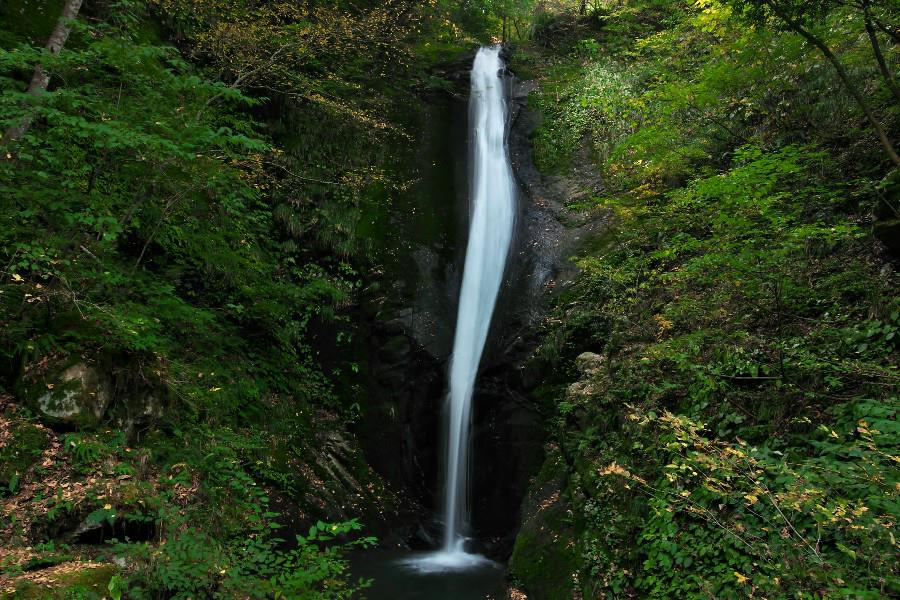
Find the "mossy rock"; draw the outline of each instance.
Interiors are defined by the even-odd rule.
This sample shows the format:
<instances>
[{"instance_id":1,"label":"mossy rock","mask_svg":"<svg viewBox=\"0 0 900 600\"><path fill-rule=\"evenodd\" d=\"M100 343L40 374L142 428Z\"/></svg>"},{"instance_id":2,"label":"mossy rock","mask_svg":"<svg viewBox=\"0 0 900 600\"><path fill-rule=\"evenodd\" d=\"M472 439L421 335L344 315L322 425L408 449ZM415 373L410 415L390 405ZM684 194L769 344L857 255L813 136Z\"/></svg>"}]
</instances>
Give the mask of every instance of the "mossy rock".
<instances>
[{"instance_id":1,"label":"mossy rock","mask_svg":"<svg viewBox=\"0 0 900 600\"><path fill-rule=\"evenodd\" d=\"M895 254L900 254L900 219L894 219L876 221L874 225L874 235L881 241Z\"/></svg>"},{"instance_id":2,"label":"mossy rock","mask_svg":"<svg viewBox=\"0 0 900 600\"><path fill-rule=\"evenodd\" d=\"M875 208L874 236L880 240L895 254L900 254L900 218L897 219L896 208L900 202L900 170L895 170L880 183L879 200Z\"/></svg>"},{"instance_id":3,"label":"mossy rock","mask_svg":"<svg viewBox=\"0 0 900 600\"><path fill-rule=\"evenodd\" d=\"M98 426L106 411L111 399L109 383L101 377L97 368L76 359L62 362L40 374L24 378L18 388L19 395L50 425L74 426L80 428L91 428Z\"/></svg>"},{"instance_id":4,"label":"mossy rock","mask_svg":"<svg viewBox=\"0 0 900 600\"><path fill-rule=\"evenodd\" d=\"M29 423L19 423L12 426L7 440L0 442L0 495L15 491L21 478L39 458L48 445L48 437L45 431L36 425Z\"/></svg>"},{"instance_id":5,"label":"mossy rock","mask_svg":"<svg viewBox=\"0 0 900 600\"><path fill-rule=\"evenodd\" d=\"M108 590L110 579L118 573L118 568L111 564L81 563L65 563L50 568L25 574L5 585L0 597L5 600L69 600L73 599L86 600L98 600L111 597Z\"/></svg>"},{"instance_id":6,"label":"mossy rock","mask_svg":"<svg viewBox=\"0 0 900 600\"><path fill-rule=\"evenodd\" d=\"M562 600L575 597L575 583L571 574L578 569L579 561L577 547L571 542L578 537L568 523L568 506L561 494L562 484L565 478L564 467L558 455L551 454L545 462L523 506L523 523L515 541L513 552L509 565L509 572L513 580L524 587L529 597L538 600Z\"/></svg>"}]
</instances>

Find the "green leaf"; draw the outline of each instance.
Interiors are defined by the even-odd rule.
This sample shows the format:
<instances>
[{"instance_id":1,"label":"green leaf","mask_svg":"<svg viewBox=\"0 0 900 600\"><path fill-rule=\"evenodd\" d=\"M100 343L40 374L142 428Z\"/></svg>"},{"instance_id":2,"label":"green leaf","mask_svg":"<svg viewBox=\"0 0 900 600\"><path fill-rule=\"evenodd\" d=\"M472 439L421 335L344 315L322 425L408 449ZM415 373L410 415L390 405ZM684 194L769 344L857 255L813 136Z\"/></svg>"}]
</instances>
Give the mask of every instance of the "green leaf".
<instances>
[{"instance_id":1,"label":"green leaf","mask_svg":"<svg viewBox=\"0 0 900 600\"><path fill-rule=\"evenodd\" d=\"M836 547L843 553L853 559L856 559L857 555L855 551L840 543L836 543Z\"/></svg>"}]
</instances>

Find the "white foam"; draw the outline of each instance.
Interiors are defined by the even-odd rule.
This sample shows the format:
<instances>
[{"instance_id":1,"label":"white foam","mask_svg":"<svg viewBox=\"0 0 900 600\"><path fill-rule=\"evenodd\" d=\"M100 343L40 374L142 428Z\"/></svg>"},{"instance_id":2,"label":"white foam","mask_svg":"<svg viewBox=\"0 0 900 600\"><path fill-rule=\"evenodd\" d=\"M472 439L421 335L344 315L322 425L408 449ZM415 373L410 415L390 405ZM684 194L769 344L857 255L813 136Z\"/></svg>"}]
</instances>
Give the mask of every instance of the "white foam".
<instances>
[{"instance_id":1,"label":"white foam","mask_svg":"<svg viewBox=\"0 0 900 600\"><path fill-rule=\"evenodd\" d=\"M497 563L481 555L466 552L462 550L442 550L435 552L418 555L399 561L405 566L422 574L440 573L471 570L490 566L497 567Z\"/></svg>"}]
</instances>

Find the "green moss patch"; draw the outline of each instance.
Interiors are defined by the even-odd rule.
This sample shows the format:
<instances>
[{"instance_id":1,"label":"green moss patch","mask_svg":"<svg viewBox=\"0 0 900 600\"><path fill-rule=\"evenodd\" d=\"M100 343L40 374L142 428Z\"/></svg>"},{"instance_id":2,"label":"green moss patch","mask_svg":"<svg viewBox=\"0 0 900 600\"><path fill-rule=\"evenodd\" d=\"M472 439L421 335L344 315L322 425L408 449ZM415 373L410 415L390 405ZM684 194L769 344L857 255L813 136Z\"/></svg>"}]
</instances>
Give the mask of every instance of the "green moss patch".
<instances>
[{"instance_id":1,"label":"green moss patch","mask_svg":"<svg viewBox=\"0 0 900 600\"><path fill-rule=\"evenodd\" d=\"M544 464L524 507L525 518L516 540L509 566L510 573L514 581L522 585L530 595L539 598L572 598L576 580L573 576L579 565L577 547L574 541L577 537L567 521L568 504L560 492L564 474L564 468L558 455L550 455Z\"/></svg>"},{"instance_id":2,"label":"green moss patch","mask_svg":"<svg viewBox=\"0 0 900 600\"><path fill-rule=\"evenodd\" d=\"M10 426L8 430L0 424L0 495L13 492L17 489L21 479L26 472L38 459L47 446L48 438L43 429L38 426L28 423L20 423Z\"/></svg>"},{"instance_id":3,"label":"green moss patch","mask_svg":"<svg viewBox=\"0 0 900 600\"><path fill-rule=\"evenodd\" d=\"M109 597L108 588L110 580L119 570L115 565L91 563L66 563L24 575L14 580L2 589L2 598L12 600L59 600L76 598L87 600L91 600Z\"/></svg>"}]
</instances>

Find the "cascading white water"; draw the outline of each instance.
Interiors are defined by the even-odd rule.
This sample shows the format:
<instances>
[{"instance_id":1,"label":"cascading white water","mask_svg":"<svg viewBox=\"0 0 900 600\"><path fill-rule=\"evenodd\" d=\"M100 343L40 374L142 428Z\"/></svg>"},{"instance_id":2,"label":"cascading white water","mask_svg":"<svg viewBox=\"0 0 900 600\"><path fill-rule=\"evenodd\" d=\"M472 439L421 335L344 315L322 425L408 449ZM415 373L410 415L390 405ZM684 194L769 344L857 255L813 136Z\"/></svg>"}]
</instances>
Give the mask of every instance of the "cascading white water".
<instances>
[{"instance_id":1,"label":"cascading white water","mask_svg":"<svg viewBox=\"0 0 900 600\"><path fill-rule=\"evenodd\" d=\"M502 279L511 238L515 211L514 185L505 141L506 111L504 88L500 73L503 68L499 46L481 48L476 56L471 74L470 112L473 125L473 163L471 193L471 217L451 365L446 459L447 471L444 505L445 530L444 551L461 550L461 533L467 525L469 424L474 384Z\"/></svg>"},{"instance_id":2,"label":"cascading white water","mask_svg":"<svg viewBox=\"0 0 900 600\"><path fill-rule=\"evenodd\" d=\"M502 279L511 240L515 214L514 184L505 138L506 106L502 72L504 68L499 46L481 48L477 53L471 73L470 117L473 153L470 207L470 224L450 370L446 440L446 474L444 504L445 533L442 551L410 562L422 570L458 569L482 563L487 559L464 551L464 535L468 521L468 455L472 397L477 373Z\"/></svg>"}]
</instances>

